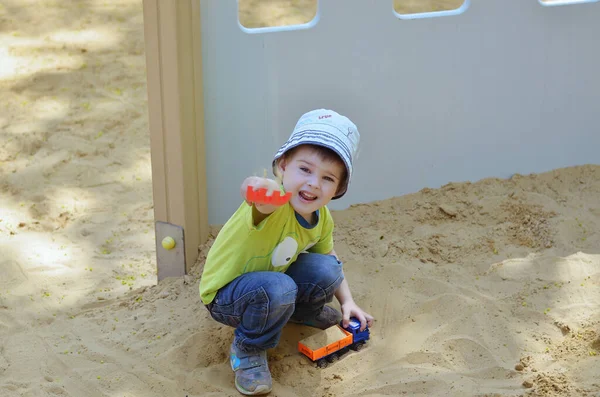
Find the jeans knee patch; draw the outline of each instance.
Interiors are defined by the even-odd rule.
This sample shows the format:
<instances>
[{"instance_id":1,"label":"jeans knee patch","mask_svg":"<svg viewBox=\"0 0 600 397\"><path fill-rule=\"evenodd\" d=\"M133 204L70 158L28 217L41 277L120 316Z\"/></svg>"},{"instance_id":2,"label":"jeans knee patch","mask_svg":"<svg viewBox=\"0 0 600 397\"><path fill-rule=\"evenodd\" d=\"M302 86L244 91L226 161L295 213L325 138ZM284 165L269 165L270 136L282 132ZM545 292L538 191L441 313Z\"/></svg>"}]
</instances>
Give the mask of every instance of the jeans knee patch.
<instances>
[{"instance_id":1,"label":"jeans knee patch","mask_svg":"<svg viewBox=\"0 0 600 397\"><path fill-rule=\"evenodd\" d=\"M253 297L246 302L246 309L245 314L242 319L242 325L247 330L259 330L259 332L263 332L266 324L269 313L270 300L264 288L260 287L256 292Z\"/></svg>"},{"instance_id":2,"label":"jeans knee patch","mask_svg":"<svg viewBox=\"0 0 600 397\"><path fill-rule=\"evenodd\" d=\"M244 321L244 323L250 322L255 324L254 320L260 317L265 317L268 313L269 298L263 288L259 288L255 290L247 293L240 297L230 304L221 304L217 296L213 302L210 312L213 319L225 325L237 327ZM250 316L250 320L246 319Z\"/></svg>"},{"instance_id":3,"label":"jeans knee patch","mask_svg":"<svg viewBox=\"0 0 600 397\"><path fill-rule=\"evenodd\" d=\"M241 316L232 314L227 311L223 312L221 307L214 304L210 311L211 317L216 321L222 324L236 328L241 322Z\"/></svg>"},{"instance_id":4,"label":"jeans knee patch","mask_svg":"<svg viewBox=\"0 0 600 397\"><path fill-rule=\"evenodd\" d=\"M287 277L280 279L278 283L274 284L270 284L264 287L266 291L268 298L271 303L271 307L287 306L295 303L297 294L297 286L292 279Z\"/></svg>"},{"instance_id":5,"label":"jeans knee patch","mask_svg":"<svg viewBox=\"0 0 600 397\"><path fill-rule=\"evenodd\" d=\"M328 269L323 278L321 285L326 290L326 294L329 295L329 293L335 291L344 278L342 262L341 262L334 257L332 259L328 264L327 262Z\"/></svg>"}]
</instances>

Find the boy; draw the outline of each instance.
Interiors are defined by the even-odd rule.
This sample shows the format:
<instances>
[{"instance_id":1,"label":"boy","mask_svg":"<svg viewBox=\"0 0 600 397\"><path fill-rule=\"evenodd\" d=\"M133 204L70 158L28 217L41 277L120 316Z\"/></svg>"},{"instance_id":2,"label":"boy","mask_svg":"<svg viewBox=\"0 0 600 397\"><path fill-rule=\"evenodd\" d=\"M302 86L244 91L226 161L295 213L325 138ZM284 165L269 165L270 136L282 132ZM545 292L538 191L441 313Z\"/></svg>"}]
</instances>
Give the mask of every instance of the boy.
<instances>
[{"instance_id":1,"label":"boy","mask_svg":"<svg viewBox=\"0 0 600 397\"><path fill-rule=\"evenodd\" d=\"M341 322L346 326L352 315L361 321L361 330L373 324L373 317L361 309L354 301L333 246L333 221L327 206L330 200L342 197L347 190L352 173L352 164L357 152L360 137L356 126L347 118L331 110L320 109L306 113L301 117L287 142L277 152L273 161L273 171L280 183L268 178L250 177L245 179L241 187L241 194L245 201L222 228L208 254L200 284L201 298L214 320L235 328L235 336L230 351L230 362L235 375L235 386L244 395L268 394L272 387L272 381L267 362L266 350L277 346L283 326L289 321L325 329ZM265 187L271 191L281 189L292 194L290 201L282 205L250 203L246 195L248 185L256 190ZM324 304L332 301L334 295L341 305L342 313Z\"/></svg>"}]
</instances>

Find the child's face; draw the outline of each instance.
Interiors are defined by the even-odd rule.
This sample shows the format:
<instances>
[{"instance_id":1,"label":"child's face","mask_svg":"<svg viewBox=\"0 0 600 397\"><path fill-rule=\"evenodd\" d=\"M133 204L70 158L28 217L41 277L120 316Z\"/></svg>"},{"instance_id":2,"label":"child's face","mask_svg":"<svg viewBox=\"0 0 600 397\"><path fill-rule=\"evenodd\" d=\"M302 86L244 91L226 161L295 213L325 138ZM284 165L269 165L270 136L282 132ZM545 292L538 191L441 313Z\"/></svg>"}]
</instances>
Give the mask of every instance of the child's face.
<instances>
[{"instance_id":1,"label":"child's face","mask_svg":"<svg viewBox=\"0 0 600 397\"><path fill-rule=\"evenodd\" d=\"M327 204L335 196L343 174L344 166L341 161L323 161L319 155L308 147L299 147L290 158L284 159L279 163L279 169L282 175L282 180L284 188L286 192L292 192L291 205L301 216L310 221L313 212Z\"/></svg>"}]
</instances>

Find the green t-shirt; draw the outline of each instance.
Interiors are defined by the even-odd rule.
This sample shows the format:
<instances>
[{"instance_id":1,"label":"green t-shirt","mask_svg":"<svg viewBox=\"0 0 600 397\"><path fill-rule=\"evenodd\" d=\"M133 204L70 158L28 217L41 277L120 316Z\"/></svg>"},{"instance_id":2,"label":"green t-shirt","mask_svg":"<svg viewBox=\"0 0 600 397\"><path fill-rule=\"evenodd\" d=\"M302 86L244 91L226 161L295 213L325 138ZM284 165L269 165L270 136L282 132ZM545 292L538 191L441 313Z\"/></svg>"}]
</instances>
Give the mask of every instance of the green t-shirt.
<instances>
[{"instance_id":1,"label":"green t-shirt","mask_svg":"<svg viewBox=\"0 0 600 397\"><path fill-rule=\"evenodd\" d=\"M327 207L323 207L318 213L318 221L314 226L302 225L297 218L294 210L289 203L278 208L258 225L253 226L252 207L243 202L237 210L222 228L207 256L199 288L202 302L207 305L213 300L218 290L242 274L257 271L270 271L285 272L290 264L294 262L299 254L305 251L326 254L333 250L333 236L334 222Z\"/></svg>"}]
</instances>

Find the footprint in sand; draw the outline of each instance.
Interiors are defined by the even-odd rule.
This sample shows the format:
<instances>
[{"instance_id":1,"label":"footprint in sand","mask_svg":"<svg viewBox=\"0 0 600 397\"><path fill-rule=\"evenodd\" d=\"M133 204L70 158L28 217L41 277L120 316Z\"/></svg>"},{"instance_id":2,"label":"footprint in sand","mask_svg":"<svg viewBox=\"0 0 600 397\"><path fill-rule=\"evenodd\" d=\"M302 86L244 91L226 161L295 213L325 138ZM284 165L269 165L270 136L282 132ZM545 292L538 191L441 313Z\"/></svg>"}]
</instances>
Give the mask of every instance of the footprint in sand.
<instances>
[{"instance_id":1,"label":"footprint in sand","mask_svg":"<svg viewBox=\"0 0 600 397\"><path fill-rule=\"evenodd\" d=\"M28 280L28 276L23 270L21 266L18 262L11 260L7 260L0 262L0 269L3 269L3 274L1 279L0 277L0 289L7 290L13 289L17 287L23 283Z\"/></svg>"},{"instance_id":2,"label":"footprint in sand","mask_svg":"<svg viewBox=\"0 0 600 397\"><path fill-rule=\"evenodd\" d=\"M226 328L219 331L207 332L198 332L191 335L179 346L174 347L168 354L168 361L181 366L189 370L199 367L207 367L213 365L222 363L227 357L227 355L231 341L231 330Z\"/></svg>"},{"instance_id":3,"label":"footprint in sand","mask_svg":"<svg viewBox=\"0 0 600 397\"><path fill-rule=\"evenodd\" d=\"M475 371L487 368L499 367L496 359L489 349L473 338L466 336L459 337L450 338L443 344L445 359L452 363L454 370L465 371Z\"/></svg>"}]
</instances>

